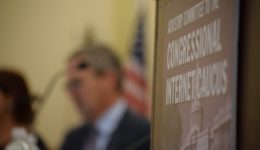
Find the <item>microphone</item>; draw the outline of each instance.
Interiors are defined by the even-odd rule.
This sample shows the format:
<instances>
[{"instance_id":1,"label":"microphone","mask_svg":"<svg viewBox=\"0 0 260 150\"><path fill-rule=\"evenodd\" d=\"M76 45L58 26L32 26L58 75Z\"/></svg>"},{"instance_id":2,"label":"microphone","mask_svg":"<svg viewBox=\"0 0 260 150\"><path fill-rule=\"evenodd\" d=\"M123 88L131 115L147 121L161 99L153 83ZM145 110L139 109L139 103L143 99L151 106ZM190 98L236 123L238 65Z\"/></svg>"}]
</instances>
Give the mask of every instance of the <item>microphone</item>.
<instances>
[{"instance_id":1,"label":"microphone","mask_svg":"<svg viewBox=\"0 0 260 150\"><path fill-rule=\"evenodd\" d=\"M46 99L51 95L51 93L59 80L65 75L65 70L63 69L61 70L59 70L53 74L48 83L42 95L40 96L35 95L31 96L31 98L34 102L34 105L33 103L35 110L36 108L36 115L39 114L42 109L43 109L44 103L46 103Z\"/></svg>"},{"instance_id":2,"label":"microphone","mask_svg":"<svg viewBox=\"0 0 260 150\"><path fill-rule=\"evenodd\" d=\"M54 73L50 79L42 95L41 96L33 95L32 94L31 99L34 103L34 107L36 110L36 114L39 114L40 112L43 108L44 103L46 103L46 99L51 95L51 93L59 80L62 76L63 78L65 74L65 69L61 69ZM79 70L83 70L89 68L89 63L82 61L75 67Z\"/></svg>"}]
</instances>

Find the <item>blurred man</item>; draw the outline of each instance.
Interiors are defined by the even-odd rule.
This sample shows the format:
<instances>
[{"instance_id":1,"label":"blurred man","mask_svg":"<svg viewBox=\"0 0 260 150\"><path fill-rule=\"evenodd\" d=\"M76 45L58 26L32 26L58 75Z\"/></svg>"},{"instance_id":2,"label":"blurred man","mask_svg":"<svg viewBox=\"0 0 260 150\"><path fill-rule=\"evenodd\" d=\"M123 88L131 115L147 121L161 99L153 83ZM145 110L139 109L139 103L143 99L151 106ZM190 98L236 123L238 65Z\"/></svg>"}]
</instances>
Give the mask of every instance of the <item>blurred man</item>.
<instances>
[{"instance_id":1,"label":"blurred man","mask_svg":"<svg viewBox=\"0 0 260 150\"><path fill-rule=\"evenodd\" d=\"M67 70L68 82L68 89L75 103L86 122L83 126L73 130L67 136L62 146L61 150L149 150L150 138L150 126L147 120L138 116L130 111L125 100L121 97L122 85L122 72L120 63L118 59L111 51L108 47L100 45L96 45L94 46L85 46L75 53L69 58Z\"/></svg>"}]
</instances>

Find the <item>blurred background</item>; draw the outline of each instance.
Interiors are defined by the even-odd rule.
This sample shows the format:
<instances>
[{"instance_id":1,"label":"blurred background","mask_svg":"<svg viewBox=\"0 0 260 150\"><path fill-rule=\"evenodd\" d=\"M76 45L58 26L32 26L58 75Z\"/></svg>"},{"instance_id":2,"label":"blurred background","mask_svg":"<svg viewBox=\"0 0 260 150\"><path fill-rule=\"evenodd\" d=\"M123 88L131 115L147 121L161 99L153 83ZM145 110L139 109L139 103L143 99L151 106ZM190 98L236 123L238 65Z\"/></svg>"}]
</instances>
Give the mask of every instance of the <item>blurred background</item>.
<instances>
[{"instance_id":1,"label":"blurred background","mask_svg":"<svg viewBox=\"0 0 260 150\"><path fill-rule=\"evenodd\" d=\"M146 114L149 118L150 98L149 90L150 91L152 82L155 21L155 0L56 0L0 0L0 68L11 68L19 71L25 75L32 93L38 95L42 94L54 73L65 67L67 58L77 46L86 40L86 33L97 41L103 43L110 45L118 55L125 66L129 66L135 60L132 55L135 50L143 50L143 60L145 65L140 65L145 74L144 78L147 85L148 92L147 97L148 100L144 102L146 106ZM46 99L42 109L37 116L34 126L35 130L41 135L51 149L58 149L63 139L64 135L70 128L75 126L80 123L80 119L65 89L65 79L60 79L50 96ZM145 88L144 92L147 92Z\"/></svg>"}]
</instances>

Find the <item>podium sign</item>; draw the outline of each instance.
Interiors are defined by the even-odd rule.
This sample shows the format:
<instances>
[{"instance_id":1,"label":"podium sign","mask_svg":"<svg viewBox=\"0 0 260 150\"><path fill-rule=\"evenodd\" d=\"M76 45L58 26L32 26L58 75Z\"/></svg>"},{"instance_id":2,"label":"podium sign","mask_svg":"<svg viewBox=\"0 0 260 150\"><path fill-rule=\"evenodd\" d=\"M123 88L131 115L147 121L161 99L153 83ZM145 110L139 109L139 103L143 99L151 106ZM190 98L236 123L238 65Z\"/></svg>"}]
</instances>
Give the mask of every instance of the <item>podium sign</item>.
<instances>
[{"instance_id":1,"label":"podium sign","mask_svg":"<svg viewBox=\"0 0 260 150\"><path fill-rule=\"evenodd\" d=\"M170 150L174 149L179 150L222 150L235 149L236 125L236 71L237 67L238 13L238 0L159 0L157 7L157 30L155 60L154 85L154 96L153 127L152 148L155 150Z\"/></svg>"}]
</instances>

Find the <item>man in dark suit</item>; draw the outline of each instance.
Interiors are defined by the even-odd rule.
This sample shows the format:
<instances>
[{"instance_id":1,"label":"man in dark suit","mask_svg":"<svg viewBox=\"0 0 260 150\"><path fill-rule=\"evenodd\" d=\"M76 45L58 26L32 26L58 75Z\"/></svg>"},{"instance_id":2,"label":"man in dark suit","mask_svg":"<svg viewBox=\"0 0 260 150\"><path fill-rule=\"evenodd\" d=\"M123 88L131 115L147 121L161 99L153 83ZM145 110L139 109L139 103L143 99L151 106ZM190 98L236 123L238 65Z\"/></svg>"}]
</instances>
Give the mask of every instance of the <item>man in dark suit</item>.
<instances>
[{"instance_id":1,"label":"man in dark suit","mask_svg":"<svg viewBox=\"0 0 260 150\"><path fill-rule=\"evenodd\" d=\"M69 58L67 70L68 82L68 90L80 112L87 123L80 127L75 129L68 133L60 150L149 150L150 140L150 126L147 120L135 114L128 108L125 100L121 97L122 89L122 71L120 63L118 59L107 46L97 45L90 46L84 46Z\"/></svg>"}]
</instances>

